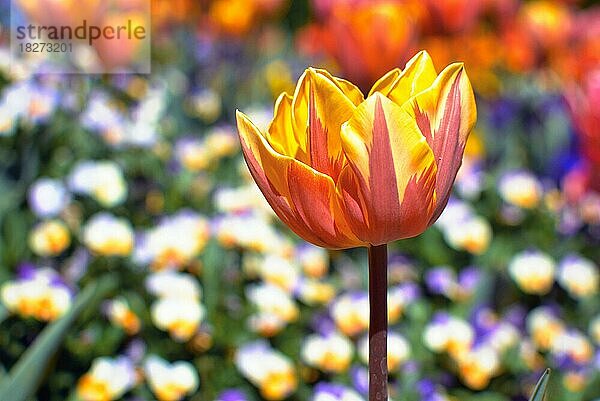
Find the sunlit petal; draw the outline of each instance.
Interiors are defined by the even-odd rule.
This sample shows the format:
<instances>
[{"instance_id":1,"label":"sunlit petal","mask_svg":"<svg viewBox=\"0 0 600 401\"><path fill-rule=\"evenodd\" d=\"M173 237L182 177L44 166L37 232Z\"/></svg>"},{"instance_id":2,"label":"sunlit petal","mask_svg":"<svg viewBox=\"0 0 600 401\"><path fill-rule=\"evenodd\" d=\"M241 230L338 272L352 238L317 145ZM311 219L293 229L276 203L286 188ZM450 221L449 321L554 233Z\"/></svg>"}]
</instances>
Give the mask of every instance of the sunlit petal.
<instances>
[{"instance_id":1,"label":"sunlit petal","mask_svg":"<svg viewBox=\"0 0 600 401\"><path fill-rule=\"evenodd\" d=\"M359 106L351 119L342 127L342 144L351 169L345 168L338 184L338 189L348 210L347 214L351 228L358 238L374 244L381 244L396 239L417 235L426 227L435 208L435 178L437 170L432 151L419 130L413 118L399 107L383 95L376 93Z\"/></svg>"},{"instance_id":2,"label":"sunlit petal","mask_svg":"<svg viewBox=\"0 0 600 401\"><path fill-rule=\"evenodd\" d=\"M355 108L352 102L337 85L336 81L330 79L330 75L314 69L308 69L302 76L296 89L292 103L292 112L296 137L301 151L308 154L308 160L302 160L318 171L336 179L344 164L344 157L341 147L339 134L342 124L349 119Z\"/></svg>"},{"instance_id":3,"label":"sunlit petal","mask_svg":"<svg viewBox=\"0 0 600 401\"><path fill-rule=\"evenodd\" d=\"M402 107L412 115L433 151L438 169L438 176L436 184L436 189L439 199L432 221L436 220L444 208L450 195L454 180L462 162L462 157L468 136L476 121L476 109L474 95L463 65L459 63L455 63L443 70L430 88L416 96Z\"/></svg>"},{"instance_id":4,"label":"sunlit petal","mask_svg":"<svg viewBox=\"0 0 600 401\"><path fill-rule=\"evenodd\" d=\"M370 92L369 96L376 92L380 92L400 106L413 96L431 86L435 80L437 75L432 61L429 55L426 51L421 51L410 60L403 71L396 69L391 71L374 84Z\"/></svg>"},{"instance_id":5,"label":"sunlit petal","mask_svg":"<svg viewBox=\"0 0 600 401\"><path fill-rule=\"evenodd\" d=\"M348 229L337 199L334 182L329 176L322 174L301 162L277 153L266 140L261 133L243 113L238 112L237 119L243 153L252 176L276 214L298 235L311 243L332 248L349 248L363 245Z\"/></svg>"}]
</instances>

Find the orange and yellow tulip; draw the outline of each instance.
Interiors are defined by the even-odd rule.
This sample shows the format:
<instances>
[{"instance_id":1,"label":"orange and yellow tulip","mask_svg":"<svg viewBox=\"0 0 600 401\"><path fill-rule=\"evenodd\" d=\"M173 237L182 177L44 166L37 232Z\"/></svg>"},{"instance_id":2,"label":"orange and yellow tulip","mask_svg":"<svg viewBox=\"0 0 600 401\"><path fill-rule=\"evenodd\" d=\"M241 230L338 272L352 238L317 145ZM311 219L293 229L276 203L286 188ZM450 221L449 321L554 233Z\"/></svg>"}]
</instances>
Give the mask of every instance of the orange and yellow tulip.
<instances>
[{"instance_id":1,"label":"orange and yellow tulip","mask_svg":"<svg viewBox=\"0 0 600 401\"><path fill-rule=\"evenodd\" d=\"M265 132L260 131L241 111L236 116L244 156L253 177L276 214L299 236L314 244L333 249L378 245L420 234L438 218L448 200L454 180L461 163L466 140L476 120L476 110L473 92L463 65L459 63L450 64L438 75L428 54L424 50L411 59L404 70L394 69L377 81L365 99L360 90L350 82L333 76L324 70L309 68L301 77L292 96L284 92L276 101L274 118Z\"/></svg>"}]
</instances>

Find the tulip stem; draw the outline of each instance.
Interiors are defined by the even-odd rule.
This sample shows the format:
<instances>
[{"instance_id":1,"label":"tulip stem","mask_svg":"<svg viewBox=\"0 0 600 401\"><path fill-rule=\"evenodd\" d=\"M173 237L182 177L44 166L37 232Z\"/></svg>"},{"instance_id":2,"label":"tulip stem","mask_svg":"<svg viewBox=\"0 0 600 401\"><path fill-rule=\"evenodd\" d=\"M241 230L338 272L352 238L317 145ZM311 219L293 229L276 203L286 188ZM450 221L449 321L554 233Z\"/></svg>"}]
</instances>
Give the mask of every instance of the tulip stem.
<instances>
[{"instance_id":1,"label":"tulip stem","mask_svg":"<svg viewBox=\"0 0 600 401\"><path fill-rule=\"evenodd\" d=\"M376 246L371 246L368 248L369 270L369 295L370 313L369 336L369 401L387 401L387 384L388 380L387 357L387 261L387 244Z\"/></svg>"}]
</instances>

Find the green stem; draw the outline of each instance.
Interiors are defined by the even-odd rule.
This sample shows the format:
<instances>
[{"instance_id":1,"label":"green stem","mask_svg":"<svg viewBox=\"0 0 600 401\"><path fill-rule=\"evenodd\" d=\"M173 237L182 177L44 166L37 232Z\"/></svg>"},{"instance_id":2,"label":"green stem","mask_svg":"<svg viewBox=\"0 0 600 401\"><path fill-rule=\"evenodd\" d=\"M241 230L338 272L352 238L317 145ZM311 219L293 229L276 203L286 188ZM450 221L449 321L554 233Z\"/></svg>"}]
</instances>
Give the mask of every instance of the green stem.
<instances>
[{"instance_id":1,"label":"green stem","mask_svg":"<svg viewBox=\"0 0 600 401\"><path fill-rule=\"evenodd\" d=\"M387 401L387 384L388 380L387 357L387 254L387 244L368 247L369 271L369 294L370 314L369 337L369 401Z\"/></svg>"}]
</instances>

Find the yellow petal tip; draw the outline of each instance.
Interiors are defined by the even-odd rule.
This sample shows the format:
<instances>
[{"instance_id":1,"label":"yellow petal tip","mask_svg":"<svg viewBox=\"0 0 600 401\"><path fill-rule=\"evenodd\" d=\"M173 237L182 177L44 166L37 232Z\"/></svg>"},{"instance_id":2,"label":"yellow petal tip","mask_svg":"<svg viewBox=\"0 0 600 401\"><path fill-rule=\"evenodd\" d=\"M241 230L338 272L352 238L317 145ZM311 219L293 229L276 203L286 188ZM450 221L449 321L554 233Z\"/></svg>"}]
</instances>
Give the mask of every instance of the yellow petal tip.
<instances>
[{"instance_id":1,"label":"yellow petal tip","mask_svg":"<svg viewBox=\"0 0 600 401\"><path fill-rule=\"evenodd\" d=\"M250 119L243 113L243 112L238 109L237 108L235 112L236 114L236 120L238 120L242 118L248 120Z\"/></svg>"}]
</instances>

